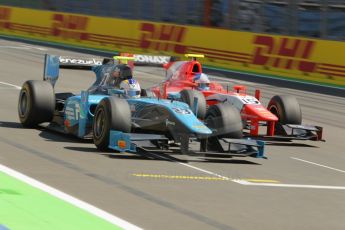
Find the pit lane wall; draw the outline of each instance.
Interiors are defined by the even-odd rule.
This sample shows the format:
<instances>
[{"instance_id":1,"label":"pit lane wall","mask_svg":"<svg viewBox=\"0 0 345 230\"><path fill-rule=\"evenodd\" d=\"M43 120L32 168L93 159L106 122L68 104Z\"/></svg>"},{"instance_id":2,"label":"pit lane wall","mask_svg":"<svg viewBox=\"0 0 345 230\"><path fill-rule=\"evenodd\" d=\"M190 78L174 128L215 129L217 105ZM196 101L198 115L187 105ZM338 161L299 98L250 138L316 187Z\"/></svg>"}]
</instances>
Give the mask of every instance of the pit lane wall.
<instances>
[{"instance_id":1,"label":"pit lane wall","mask_svg":"<svg viewBox=\"0 0 345 230\"><path fill-rule=\"evenodd\" d=\"M320 40L307 38L252 33L192 26L176 25L172 24L110 18L36 10L3 6L0 5L0 34L20 37L81 47L97 49L107 51L115 51L137 53L164 54L168 55L181 56L186 53L202 53L207 57L201 62L210 67L220 68L259 74L282 78L289 78L345 88L345 42Z\"/></svg>"}]
</instances>

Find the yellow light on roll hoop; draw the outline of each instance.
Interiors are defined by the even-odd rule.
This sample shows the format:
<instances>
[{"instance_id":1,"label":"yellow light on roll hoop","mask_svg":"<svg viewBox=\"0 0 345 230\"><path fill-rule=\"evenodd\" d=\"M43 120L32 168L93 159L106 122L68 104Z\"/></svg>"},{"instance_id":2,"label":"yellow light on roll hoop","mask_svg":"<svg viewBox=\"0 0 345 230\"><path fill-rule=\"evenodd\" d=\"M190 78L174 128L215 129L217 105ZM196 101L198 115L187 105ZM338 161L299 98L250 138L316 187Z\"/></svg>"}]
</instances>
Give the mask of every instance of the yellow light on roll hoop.
<instances>
[{"instance_id":1,"label":"yellow light on roll hoop","mask_svg":"<svg viewBox=\"0 0 345 230\"><path fill-rule=\"evenodd\" d=\"M134 57L120 56L113 56L113 58L117 60L121 60L124 64L128 64L128 61L131 60L135 60L135 58Z\"/></svg>"},{"instance_id":2,"label":"yellow light on roll hoop","mask_svg":"<svg viewBox=\"0 0 345 230\"><path fill-rule=\"evenodd\" d=\"M199 58L203 58L206 56L202 54L185 54L186 57L192 57Z\"/></svg>"}]
</instances>

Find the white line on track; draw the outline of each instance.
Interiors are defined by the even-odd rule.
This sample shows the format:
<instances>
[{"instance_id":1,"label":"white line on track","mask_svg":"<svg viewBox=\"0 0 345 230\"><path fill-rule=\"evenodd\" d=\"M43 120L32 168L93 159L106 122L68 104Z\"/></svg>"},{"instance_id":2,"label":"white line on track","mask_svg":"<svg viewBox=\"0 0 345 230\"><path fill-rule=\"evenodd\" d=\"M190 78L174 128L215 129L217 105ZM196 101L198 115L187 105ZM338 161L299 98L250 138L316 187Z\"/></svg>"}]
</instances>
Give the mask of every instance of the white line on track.
<instances>
[{"instance_id":1,"label":"white line on track","mask_svg":"<svg viewBox=\"0 0 345 230\"><path fill-rule=\"evenodd\" d=\"M143 229L130 223L122 219L100 209L94 206L65 193L34 179L12 169L0 164L0 172L2 172L21 181L50 194L73 205L86 211L113 224L117 226L125 229L136 230Z\"/></svg>"},{"instance_id":2,"label":"white line on track","mask_svg":"<svg viewBox=\"0 0 345 230\"><path fill-rule=\"evenodd\" d=\"M0 87L0 90L19 90L16 88L10 87L12 88L6 87Z\"/></svg>"},{"instance_id":3,"label":"white line on track","mask_svg":"<svg viewBox=\"0 0 345 230\"><path fill-rule=\"evenodd\" d=\"M318 166L330 169L336 171L340 172L345 173L345 171L343 170L342 170L328 166L324 165L309 161L305 160L299 158L291 157L292 159L307 163Z\"/></svg>"},{"instance_id":4,"label":"white line on track","mask_svg":"<svg viewBox=\"0 0 345 230\"><path fill-rule=\"evenodd\" d=\"M176 161L160 155L154 153L150 153L153 155L159 158L167 160L172 162L177 163L186 167L211 175L227 180L243 185L248 186L256 186L271 187L275 187L296 188L303 188L322 189L343 190L345 190L345 186L334 186L314 185L295 184L291 184L271 183L257 183L251 182L244 180L234 179L228 178L230 177L223 176L214 172L209 171L192 165Z\"/></svg>"},{"instance_id":5,"label":"white line on track","mask_svg":"<svg viewBox=\"0 0 345 230\"><path fill-rule=\"evenodd\" d=\"M313 185L295 184L290 184L272 183L255 183L243 180L232 180L235 182L239 183L243 185L254 186L273 187L279 187L298 188L305 188L320 189L324 189L341 190L345 190L345 186L333 186L317 185Z\"/></svg>"},{"instance_id":6,"label":"white line on track","mask_svg":"<svg viewBox=\"0 0 345 230\"><path fill-rule=\"evenodd\" d=\"M31 49L35 49L43 51L46 51L47 49L42 47L32 46L27 45L24 45L20 46L0 46L0 48L15 49L23 49L27 50Z\"/></svg>"},{"instance_id":7,"label":"white line on track","mask_svg":"<svg viewBox=\"0 0 345 230\"><path fill-rule=\"evenodd\" d=\"M37 49L42 51L46 51L47 49L42 47L34 46L25 45L22 47L26 47L30 49Z\"/></svg>"},{"instance_id":8,"label":"white line on track","mask_svg":"<svg viewBox=\"0 0 345 230\"><path fill-rule=\"evenodd\" d=\"M13 87L17 89L21 89L21 87L16 85L4 82L0 82L0 84L7 85Z\"/></svg>"}]
</instances>

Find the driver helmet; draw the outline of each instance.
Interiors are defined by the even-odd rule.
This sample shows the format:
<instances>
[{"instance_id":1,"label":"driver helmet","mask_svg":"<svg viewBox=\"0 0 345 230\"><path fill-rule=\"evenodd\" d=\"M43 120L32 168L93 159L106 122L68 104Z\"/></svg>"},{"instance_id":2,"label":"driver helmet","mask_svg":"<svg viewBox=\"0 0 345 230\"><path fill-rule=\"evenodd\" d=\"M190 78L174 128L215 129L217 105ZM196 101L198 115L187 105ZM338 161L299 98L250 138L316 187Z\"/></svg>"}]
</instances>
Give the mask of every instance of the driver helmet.
<instances>
[{"instance_id":1,"label":"driver helmet","mask_svg":"<svg viewBox=\"0 0 345 230\"><path fill-rule=\"evenodd\" d=\"M129 79L122 81L120 84L120 89L122 89L124 90L124 94L126 98L140 98L141 88L138 82L139 81L137 81L133 79Z\"/></svg>"},{"instance_id":2,"label":"driver helmet","mask_svg":"<svg viewBox=\"0 0 345 230\"><path fill-rule=\"evenodd\" d=\"M197 89L200 90L208 90L211 88L209 87L210 81L207 75L203 73L199 74L197 74L194 79L194 82L197 83Z\"/></svg>"},{"instance_id":3,"label":"driver helmet","mask_svg":"<svg viewBox=\"0 0 345 230\"><path fill-rule=\"evenodd\" d=\"M120 83L124 80L131 79L132 77L132 69L127 65L123 64L119 64L115 66L111 73L111 76L108 81L110 82L109 84L117 88L119 88Z\"/></svg>"},{"instance_id":4,"label":"driver helmet","mask_svg":"<svg viewBox=\"0 0 345 230\"><path fill-rule=\"evenodd\" d=\"M129 79L131 79L133 75L132 73L132 69L127 65L123 64L120 64L116 65L116 66L113 71L114 73L118 72L120 74L118 74L120 78L120 79L124 80Z\"/></svg>"}]
</instances>

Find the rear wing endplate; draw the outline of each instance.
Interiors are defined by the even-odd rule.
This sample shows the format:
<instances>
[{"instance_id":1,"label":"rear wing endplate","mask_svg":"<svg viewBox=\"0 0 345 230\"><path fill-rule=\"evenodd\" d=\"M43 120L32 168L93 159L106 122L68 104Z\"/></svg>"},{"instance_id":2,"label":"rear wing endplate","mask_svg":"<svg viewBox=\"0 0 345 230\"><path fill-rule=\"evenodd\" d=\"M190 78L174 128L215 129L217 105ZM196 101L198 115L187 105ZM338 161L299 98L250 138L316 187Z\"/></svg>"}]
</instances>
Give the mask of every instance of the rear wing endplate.
<instances>
[{"instance_id":1,"label":"rear wing endplate","mask_svg":"<svg viewBox=\"0 0 345 230\"><path fill-rule=\"evenodd\" d=\"M53 86L54 86L59 76L59 69L72 69L87 70L91 70L93 66L101 65L110 61L114 61L114 59L110 58L98 58L90 57L92 58L86 57L79 58L64 56L59 56L47 54L45 54L44 61L44 63L43 80L51 82Z\"/></svg>"}]
</instances>

